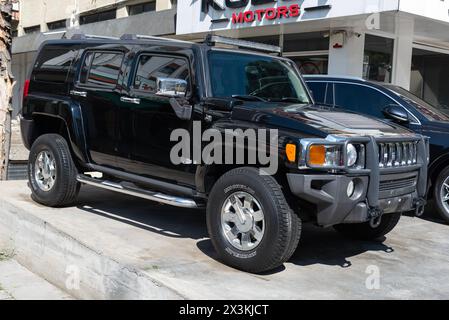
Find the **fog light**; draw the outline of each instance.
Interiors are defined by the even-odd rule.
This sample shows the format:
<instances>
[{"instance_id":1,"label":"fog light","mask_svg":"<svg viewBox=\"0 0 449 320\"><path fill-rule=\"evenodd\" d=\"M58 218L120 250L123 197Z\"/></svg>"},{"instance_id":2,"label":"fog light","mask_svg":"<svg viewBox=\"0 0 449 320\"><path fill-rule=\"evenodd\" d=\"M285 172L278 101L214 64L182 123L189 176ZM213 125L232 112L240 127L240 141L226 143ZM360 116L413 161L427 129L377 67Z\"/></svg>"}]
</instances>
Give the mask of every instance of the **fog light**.
<instances>
[{"instance_id":1,"label":"fog light","mask_svg":"<svg viewBox=\"0 0 449 320\"><path fill-rule=\"evenodd\" d=\"M353 180L351 180L348 185L347 190L347 195L350 199L354 194L355 190L355 184Z\"/></svg>"}]
</instances>

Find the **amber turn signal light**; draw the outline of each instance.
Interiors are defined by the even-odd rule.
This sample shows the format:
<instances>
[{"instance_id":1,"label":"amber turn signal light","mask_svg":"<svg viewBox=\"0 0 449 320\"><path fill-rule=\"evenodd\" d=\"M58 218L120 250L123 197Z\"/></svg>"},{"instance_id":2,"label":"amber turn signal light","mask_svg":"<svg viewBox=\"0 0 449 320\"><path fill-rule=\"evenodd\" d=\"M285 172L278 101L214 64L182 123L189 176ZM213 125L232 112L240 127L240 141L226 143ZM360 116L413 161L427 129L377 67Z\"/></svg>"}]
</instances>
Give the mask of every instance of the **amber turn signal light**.
<instances>
[{"instance_id":1,"label":"amber turn signal light","mask_svg":"<svg viewBox=\"0 0 449 320\"><path fill-rule=\"evenodd\" d=\"M292 163L296 161L296 145L294 144L290 144L290 143L286 145L286 155L289 162L293 162Z\"/></svg>"},{"instance_id":2,"label":"amber turn signal light","mask_svg":"<svg viewBox=\"0 0 449 320\"><path fill-rule=\"evenodd\" d=\"M311 145L309 151L309 164L315 166L321 166L325 165L326 161L326 150L325 146L321 145Z\"/></svg>"}]
</instances>

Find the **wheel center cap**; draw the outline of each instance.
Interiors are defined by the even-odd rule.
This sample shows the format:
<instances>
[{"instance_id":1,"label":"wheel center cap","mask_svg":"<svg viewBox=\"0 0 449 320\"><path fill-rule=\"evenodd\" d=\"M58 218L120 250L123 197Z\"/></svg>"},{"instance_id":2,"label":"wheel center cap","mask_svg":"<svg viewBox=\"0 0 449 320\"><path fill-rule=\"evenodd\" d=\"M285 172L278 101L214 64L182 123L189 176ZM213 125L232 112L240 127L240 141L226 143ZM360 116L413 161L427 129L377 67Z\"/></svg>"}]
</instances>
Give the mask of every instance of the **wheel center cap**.
<instances>
[{"instance_id":1,"label":"wheel center cap","mask_svg":"<svg viewBox=\"0 0 449 320\"><path fill-rule=\"evenodd\" d=\"M245 218L247 218L242 222L240 221L236 222L236 225L240 232L244 233L248 232L252 229L253 225L253 219L251 215L249 214L245 214Z\"/></svg>"}]
</instances>

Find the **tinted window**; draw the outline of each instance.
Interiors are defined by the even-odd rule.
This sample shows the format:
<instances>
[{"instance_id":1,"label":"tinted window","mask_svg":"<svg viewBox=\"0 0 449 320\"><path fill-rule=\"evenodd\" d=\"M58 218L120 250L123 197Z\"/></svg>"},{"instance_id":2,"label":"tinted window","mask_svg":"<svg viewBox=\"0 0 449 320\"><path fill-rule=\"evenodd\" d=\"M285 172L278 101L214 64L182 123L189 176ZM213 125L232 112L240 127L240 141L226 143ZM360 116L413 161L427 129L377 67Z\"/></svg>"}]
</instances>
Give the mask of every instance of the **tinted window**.
<instances>
[{"instance_id":1,"label":"tinted window","mask_svg":"<svg viewBox=\"0 0 449 320\"><path fill-rule=\"evenodd\" d=\"M368 114L380 118L384 118L382 111L387 105L396 104L393 100L382 93L366 86L358 85L335 83L335 105L357 112Z\"/></svg>"},{"instance_id":2,"label":"tinted window","mask_svg":"<svg viewBox=\"0 0 449 320\"><path fill-rule=\"evenodd\" d=\"M99 12L93 14L85 15L80 17L80 23L81 25L85 24L94 23L107 20L116 19L116 14L117 10L116 9L112 9L107 11Z\"/></svg>"},{"instance_id":3,"label":"tinted window","mask_svg":"<svg viewBox=\"0 0 449 320\"><path fill-rule=\"evenodd\" d=\"M80 83L97 86L106 87L114 87L117 83L123 59L123 53L101 52L88 52L85 56L80 76Z\"/></svg>"},{"instance_id":4,"label":"tinted window","mask_svg":"<svg viewBox=\"0 0 449 320\"><path fill-rule=\"evenodd\" d=\"M236 95L245 96L252 96L271 101L281 101L287 99L298 100L299 103L309 104L309 100L308 93L295 69L287 62L283 60L268 56L222 51L211 51L209 55L209 60L211 84L213 95L217 97L231 97Z\"/></svg>"},{"instance_id":5,"label":"tinted window","mask_svg":"<svg viewBox=\"0 0 449 320\"><path fill-rule=\"evenodd\" d=\"M72 47L68 48L52 47L45 47L40 53L36 61L34 68L33 76L35 81L49 82L64 83L67 77L67 75L76 56L77 50Z\"/></svg>"},{"instance_id":6,"label":"tinted window","mask_svg":"<svg viewBox=\"0 0 449 320\"><path fill-rule=\"evenodd\" d=\"M186 59L175 57L169 57L157 56L144 55L140 56L133 85L134 89L137 90L148 93L155 93L157 89L156 86L157 78L169 78L185 80L189 82L189 72L188 63Z\"/></svg>"},{"instance_id":7,"label":"tinted window","mask_svg":"<svg viewBox=\"0 0 449 320\"><path fill-rule=\"evenodd\" d=\"M327 83L323 82L308 82L307 84L312 92L313 94L314 99L316 103L325 103L326 92L327 88Z\"/></svg>"},{"instance_id":8,"label":"tinted window","mask_svg":"<svg viewBox=\"0 0 449 320\"><path fill-rule=\"evenodd\" d=\"M400 87L396 86L388 85L390 86L385 86L388 88L401 98L414 107L423 115L429 120L434 121L449 121L449 116L443 113L433 106L425 101L416 96L410 92Z\"/></svg>"}]
</instances>

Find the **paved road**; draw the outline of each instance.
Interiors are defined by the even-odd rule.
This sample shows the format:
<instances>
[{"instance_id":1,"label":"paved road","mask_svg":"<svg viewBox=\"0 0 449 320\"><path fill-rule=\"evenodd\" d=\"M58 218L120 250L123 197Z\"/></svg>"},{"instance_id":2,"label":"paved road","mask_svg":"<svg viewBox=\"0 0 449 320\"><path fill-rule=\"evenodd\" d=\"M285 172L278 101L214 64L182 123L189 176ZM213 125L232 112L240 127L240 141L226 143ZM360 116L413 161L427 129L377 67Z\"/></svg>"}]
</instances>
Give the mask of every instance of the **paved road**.
<instances>
[{"instance_id":1,"label":"paved road","mask_svg":"<svg viewBox=\"0 0 449 320\"><path fill-rule=\"evenodd\" d=\"M28 212L81 242L84 246L95 249L99 254L135 267L186 298L213 299L437 299L449 299L449 225L435 221L404 216L397 228L387 238L377 242L355 241L349 240L330 229L323 229L310 225L305 225L300 244L292 259L282 267L264 275L252 275L226 267L216 260L216 255L208 238L203 211L178 209L106 191L83 187L76 206L62 209L49 209L32 203L24 181L0 185L0 197L12 202L21 210Z\"/></svg>"}]
</instances>

